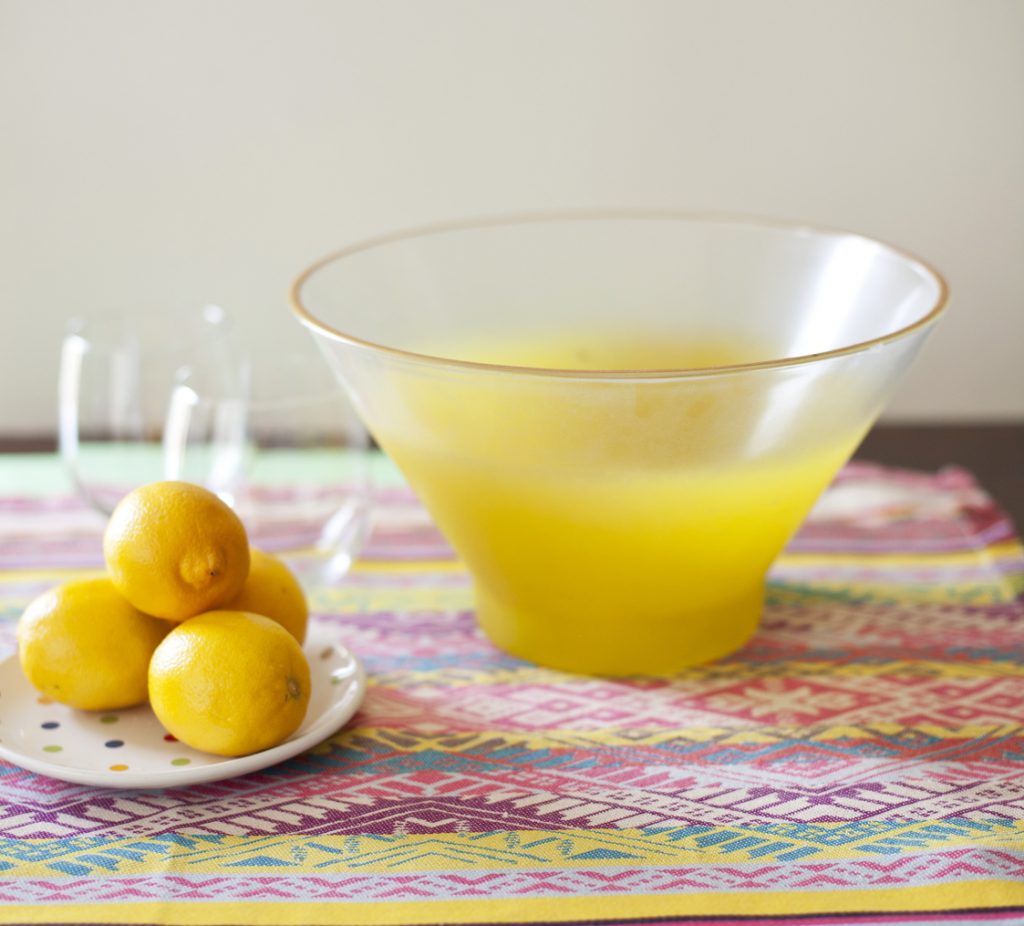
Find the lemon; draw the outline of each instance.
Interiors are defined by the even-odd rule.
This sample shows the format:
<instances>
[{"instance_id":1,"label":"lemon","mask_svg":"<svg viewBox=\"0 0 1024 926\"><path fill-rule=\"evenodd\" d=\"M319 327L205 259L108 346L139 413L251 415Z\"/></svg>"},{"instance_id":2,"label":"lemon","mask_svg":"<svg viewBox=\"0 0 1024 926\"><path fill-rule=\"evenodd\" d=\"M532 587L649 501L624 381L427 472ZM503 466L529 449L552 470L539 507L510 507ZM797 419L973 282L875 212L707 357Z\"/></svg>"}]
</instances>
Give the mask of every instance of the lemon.
<instances>
[{"instance_id":1,"label":"lemon","mask_svg":"<svg viewBox=\"0 0 1024 926\"><path fill-rule=\"evenodd\" d=\"M279 623L293 635L300 644L305 640L309 614L307 600L299 582L282 560L271 554L252 548L250 552L250 567L249 574L240 594L224 605L224 609L230 610L247 611L265 616Z\"/></svg>"},{"instance_id":2,"label":"lemon","mask_svg":"<svg viewBox=\"0 0 1024 926\"><path fill-rule=\"evenodd\" d=\"M102 541L109 574L116 588L136 607L146 613L176 622L220 606L240 592L249 571L249 548L245 529L236 514L218 497L202 487L185 482L169 481L146 484L125 496L112 513Z\"/></svg>"},{"instance_id":3,"label":"lemon","mask_svg":"<svg viewBox=\"0 0 1024 926\"><path fill-rule=\"evenodd\" d=\"M300 646L289 632L269 618L246 612L222 610L205 613L177 625L154 651L149 670L149 693L152 709L164 727L180 741L199 750L225 756L241 756L275 746L289 737L301 725L310 699L310 669Z\"/></svg>"},{"instance_id":4,"label":"lemon","mask_svg":"<svg viewBox=\"0 0 1024 926\"><path fill-rule=\"evenodd\" d=\"M172 625L140 612L118 593L108 578L68 582L46 592L30 603L20 618L17 628L20 664L30 683L47 697L72 707L88 710L110 710L128 707L144 702L147 697L147 671L150 657Z\"/></svg>"}]
</instances>

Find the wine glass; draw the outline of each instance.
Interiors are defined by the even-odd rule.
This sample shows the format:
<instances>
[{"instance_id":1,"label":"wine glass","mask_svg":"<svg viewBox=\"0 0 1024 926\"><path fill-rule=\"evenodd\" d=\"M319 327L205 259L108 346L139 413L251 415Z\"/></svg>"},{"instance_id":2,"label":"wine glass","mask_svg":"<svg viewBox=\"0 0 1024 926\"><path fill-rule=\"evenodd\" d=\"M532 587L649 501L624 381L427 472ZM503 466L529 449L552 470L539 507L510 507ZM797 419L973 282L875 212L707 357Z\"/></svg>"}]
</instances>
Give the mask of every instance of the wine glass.
<instances>
[{"instance_id":1,"label":"wine glass","mask_svg":"<svg viewBox=\"0 0 1024 926\"><path fill-rule=\"evenodd\" d=\"M121 498L135 486L166 478L190 480L230 498L243 466L244 405L245 385L244 367L234 343L226 313L219 306L207 306L194 313L156 318L137 312L114 312L72 319L62 343L59 377L59 448L73 482L84 500L108 516ZM176 441L168 446L164 429L168 421L176 422ZM189 454L181 454L180 433L187 425Z\"/></svg>"},{"instance_id":2,"label":"wine glass","mask_svg":"<svg viewBox=\"0 0 1024 926\"><path fill-rule=\"evenodd\" d=\"M178 381L168 410L164 441L165 464L193 463L213 475L219 462L233 479L222 495L235 509L245 525L253 546L281 555L307 586L335 582L347 572L369 532L368 471L369 437L344 390L331 375L311 343L303 337L301 347L285 348L271 356L253 349L242 364L244 401L204 404L192 375ZM226 438L219 444L209 439L212 433Z\"/></svg>"}]
</instances>

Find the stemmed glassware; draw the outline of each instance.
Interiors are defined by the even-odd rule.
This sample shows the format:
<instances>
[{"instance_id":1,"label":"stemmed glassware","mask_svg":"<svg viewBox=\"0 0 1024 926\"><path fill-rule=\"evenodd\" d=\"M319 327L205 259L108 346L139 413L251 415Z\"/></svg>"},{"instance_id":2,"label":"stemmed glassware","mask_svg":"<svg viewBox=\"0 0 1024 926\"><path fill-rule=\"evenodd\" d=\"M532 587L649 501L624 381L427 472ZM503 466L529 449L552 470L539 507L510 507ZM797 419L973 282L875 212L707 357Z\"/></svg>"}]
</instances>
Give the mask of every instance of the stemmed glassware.
<instances>
[{"instance_id":1,"label":"stemmed glassware","mask_svg":"<svg viewBox=\"0 0 1024 926\"><path fill-rule=\"evenodd\" d=\"M246 525L253 545L284 554L306 583L335 581L347 571L369 528L367 496L367 434L346 396L305 336L269 357L240 344L223 309L210 305L196 313L164 321L123 313L73 320L61 345L59 448L77 490L88 503L106 516L133 487L161 479L180 479L204 485L234 507Z\"/></svg>"},{"instance_id":2,"label":"stemmed glassware","mask_svg":"<svg viewBox=\"0 0 1024 926\"><path fill-rule=\"evenodd\" d=\"M109 514L123 495L136 486L163 478L188 479L230 497L242 475L241 445L245 391L244 364L234 344L226 314L218 306L208 306L193 314L157 320L138 313L123 312L73 319L62 342L59 378L59 449L78 492L101 513ZM190 452L186 458L178 445L167 446L165 428L169 419L177 421L178 430L187 425Z\"/></svg>"},{"instance_id":3,"label":"stemmed glassware","mask_svg":"<svg viewBox=\"0 0 1024 926\"><path fill-rule=\"evenodd\" d=\"M307 583L332 582L343 575L362 546L370 526L367 458L369 438L347 395L317 354L311 341L302 336L293 347L283 348L272 358L249 359L244 372L246 399L242 426L241 475L231 501L247 527L253 544L272 551L283 551L289 564ZM192 429L196 441L203 443L204 427ZM176 440L179 433L169 420L167 435Z\"/></svg>"}]
</instances>

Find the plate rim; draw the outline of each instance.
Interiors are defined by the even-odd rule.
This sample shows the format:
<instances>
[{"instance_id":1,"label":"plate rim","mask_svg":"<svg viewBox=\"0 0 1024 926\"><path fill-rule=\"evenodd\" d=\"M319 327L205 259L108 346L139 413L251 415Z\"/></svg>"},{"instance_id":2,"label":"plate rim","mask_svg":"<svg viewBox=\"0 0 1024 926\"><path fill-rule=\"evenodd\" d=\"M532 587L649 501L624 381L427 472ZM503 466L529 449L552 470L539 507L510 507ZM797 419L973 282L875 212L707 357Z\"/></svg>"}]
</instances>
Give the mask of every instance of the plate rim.
<instances>
[{"instance_id":1,"label":"plate rim","mask_svg":"<svg viewBox=\"0 0 1024 926\"><path fill-rule=\"evenodd\" d=\"M116 790L144 789L149 790L189 786L237 777L264 769L293 758L334 734L352 718L363 702L368 688L366 668L359 656L343 643L332 638L322 630L314 629L302 647L305 652L329 644L353 661L354 668L342 693L306 732L268 749L238 757L225 757L206 765L153 772L118 772L85 769L75 765L59 765L10 748L7 742L0 742L0 758L20 768L73 784ZM0 656L0 668L5 668L11 661L18 662L18 653L16 648L5 656ZM36 690L21 674L28 690Z\"/></svg>"}]
</instances>

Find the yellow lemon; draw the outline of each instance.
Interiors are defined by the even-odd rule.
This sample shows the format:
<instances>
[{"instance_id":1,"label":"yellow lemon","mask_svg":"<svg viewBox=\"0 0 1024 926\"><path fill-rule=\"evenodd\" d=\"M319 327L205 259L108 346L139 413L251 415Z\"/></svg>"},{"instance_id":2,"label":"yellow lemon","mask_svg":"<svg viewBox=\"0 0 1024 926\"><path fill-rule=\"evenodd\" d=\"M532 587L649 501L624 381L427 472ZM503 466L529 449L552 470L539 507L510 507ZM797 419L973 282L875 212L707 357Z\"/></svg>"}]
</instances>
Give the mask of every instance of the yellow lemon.
<instances>
[{"instance_id":1,"label":"yellow lemon","mask_svg":"<svg viewBox=\"0 0 1024 926\"><path fill-rule=\"evenodd\" d=\"M163 726L179 740L199 750L225 756L239 756L270 748L287 739L303 722L311 692L309 666L296 639L279 624L265 617L246 612L221 610L200 615L176 626L156 649L149 667L149 693L151 706Z\"/></svg>"},{"instance_id":2,"label":"yellow lemon","mask_svg":"<svg viewBox=\"0 0 1024 926\"><path fill-rule=\"evenodd\" d=\"M224 609L250 612L266 616L279 623L293 635L300 644L305 640L309 614L307 601L301 585L283 561L271 554L252 548L250 552L250 567L249 574L240 594L224 605Z\"/></svg>"},{"instance_id":3,"label":"yellow lemon","mask_svg":"<svg viewBox=\"0 0 1024 926\"><path fill-rule=\"evenodd\" d=\"M115 586L131 603L146 613L177 622L223 605L241 591L249 571L249 549L245 529L236 514L214 494L197 485L178 481L155 482L135 489L122 499L110 517L104 536L104 552L109 574Z\"/></svg>"},{"instance_id":4,"label":"yellow lemon","mask_svg":"<svg viewBox=\"0 0 1024 926\"><path fill-rule=\"evenodd\" d=\"M171 626L139 611L118 593L108 578L68 582L46 592L31 602L20 618L17 628L20 664L30 683L49 698L72 707L88 710L110 710L128 707L144 702L147 697L147 673L150 657Z\"/></svg>"}]
</instances>

